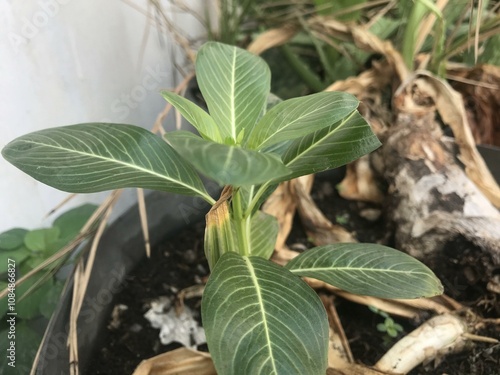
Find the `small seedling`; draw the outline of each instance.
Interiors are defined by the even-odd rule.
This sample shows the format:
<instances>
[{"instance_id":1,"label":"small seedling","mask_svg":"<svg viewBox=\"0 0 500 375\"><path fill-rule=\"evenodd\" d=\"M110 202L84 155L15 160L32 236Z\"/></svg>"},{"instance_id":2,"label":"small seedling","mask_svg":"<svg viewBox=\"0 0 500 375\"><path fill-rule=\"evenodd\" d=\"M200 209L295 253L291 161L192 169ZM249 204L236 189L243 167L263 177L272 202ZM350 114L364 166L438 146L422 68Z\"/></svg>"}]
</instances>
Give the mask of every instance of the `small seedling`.
<instances>
[{"instance_id":1,"label":"small seedling","mask_svg":"<svg viewBox=\"0 0 500 375\"><path fill-rule=\"evenodd\" d=\"M353 293L389 298L415 298L440 294L443 288L431 270L406 254L380 245L352 243L322 246L305 251L283 267L270 261L278 231L277 219L259 210L261 204L280 182L340 166L376 149L380 144L367 123L357 111L358 101L351 95L339 92L324 92L281 102L267 109L270 86L270 71L262 59L242 49L210 41L199 50L196 62L197 79L210 113L184 98L167 91L161 93L198 131L198 135L183 131L168 132L164 140L138 126L103 123L80 124L44 130L22 136L8 144L1 153L7 160L36 179L59 189L77 193L87 193L127 187L141 187L201 197L213 206L206 217L205 252L212 272L205 289L202 302L202 322L206 332L209 350L219 375L294 374L324 375L327 367L328 329L327 315L320 299L301 277L315 278ZM218 201L209 195L199 177L198 172L225 186Z\"/></svg>"},{"instance_id":2,"label":"small seedling","mask_svg":"<svg viewBox=\"0 0 500 375\"><path fill-rule=\"evenodd\" d=\"M343 225L347 225L345 224L349 223L350 217L348 213L342 213L344 214L339 214L335 216L335 220L338 224Z\"/></svg>"},{"instance_id":3,"label":"small seedling","mask_svg":"<svg viewBox=\"0 0 500 375\"><path fill-rule=\"evenodd\" d=\"M386 312L380 310L373 306L369 306L369 309L376 314L380 315L384 319L384 323L378 323L376 327L378 331L382 333L387 333L384 336L384 344L386 345L388 344L401 333L403 332L403 327L399 324L394 321Z\"/></svg>"}]
</instances>

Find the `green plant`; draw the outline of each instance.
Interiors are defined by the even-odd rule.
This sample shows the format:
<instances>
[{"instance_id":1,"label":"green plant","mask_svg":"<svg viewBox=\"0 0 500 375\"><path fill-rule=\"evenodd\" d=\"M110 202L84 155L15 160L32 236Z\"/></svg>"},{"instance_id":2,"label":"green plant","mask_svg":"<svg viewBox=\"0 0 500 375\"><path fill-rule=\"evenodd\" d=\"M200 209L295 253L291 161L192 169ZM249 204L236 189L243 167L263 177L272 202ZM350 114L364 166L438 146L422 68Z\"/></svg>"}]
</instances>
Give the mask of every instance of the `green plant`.
<instances>
[{"instance_id":1,"label":"green plant","mask_svg":"<svg viewBox=\"0 0 500 375\"><path fill-rule=\"evenodd\" d=\"M366 37L355 42L352 32L344 32L352 27L365 31L381 40L389 40L400 53L407 68L411 71L417 68L415 61L419 61L418 68L422 69L423 55L427 56L429 60L424 68L441 76L445 76L447 63L451 61L464 63L473 67L477 62L495 64L499 60L497 55L500 29L500 19L497 2L485 0L476 2L467 0L441 1L422 0L383 2L361 0L349 1L340 0L336 1L318 0L302 3L288 1L278 2L267 0L265 15L250 14L248 23L254 24L256 33L281 26L294 27L297 32L293 38L273 52L265 55L270 61L270 66L274 65L272 59L277 59L275 77L283 74L284 59L311 92L320 91L334 82L358 75L373 60L378 60L377 54L373 53L373 43ZM286 87L287 81L274 78L280 84ZM278 91L291 92L275 86L274 91Z\"/></svg>"},{"instance_id":2,"label":"green plant","mask_svg":"<svg viewBox=\"0 0 500 375\"><path fill-rule=\"evenodd\" d=\"M13 316L5 316L11 305L14 310L16 323L17 361L28 372L43 336L43 331L57 304L64 286L64 281L62 277L56 276L56 272L67 262L68 258L61 258L15 288L15 304L10 304L7 296L0 299L0 336L7 339L9 330L5 322ZM95 205L87 204L67 211L55 219L51 227L31 230L20 228L13 228L0 234L0 290L6 289L13 279L19 279L25 275L66 245L74 238L95 210ZM2 340L0 348L4 354L7 350L9 340ZM6 357L2 356L0 363L6 369Z\"/></svg>"},{"instance_id":3,"label":"green plant","mask_svg":"<svg viewBox=\"0 0 500 375\"><path fill-rule=\"evenodd\" d=\"M389 343L401 333L403 332L403 327L399 324L394 321L386 312L380 310L373 306L369 306L369 309L376 314L380 315L384 319L384 323L378 323L376 327L379 332L385 333L384 338L384 344L388 345Z\"/></svg>"},{"instance_id":4,"label":"green plant","mask_svg":"<svg viewBox=\"0 0 500 375\"><path fill-rule=\"evenodd\" d=\"M348 93L326 92L280 102L267 111L267 100L270 89L270 72L264 61L242 49L210 41L197 52L196 68L198 83L209 108L209 114L185 98L166 91L162 94L199 132L200 136L184 131L166 133L166 142L144 129L129 125L93 123L43 130L20 137L7 145L2 152L6 159L35 178L54 187L72 192L85 193L125 187L142 187L202 197L213 206L206 218L205 251L212 273L206 286L202 302L202 318L210 351L219 374L324 374L327 366L328 324L325 310L318 296L300 277L313 277L354 293L391 298L414 298L439 294L443 290L440 282L427 267L399 251L375 244L338 244L319 247L306 251L283 267L270 261L278 231L277 220L258 209L264 199L280 182L345 164L377 148L380 144L367 123L357 111L358 101ZM217 201L208 194L199 177L198 171L226 187Z\"/></svg>"}]
</instances>

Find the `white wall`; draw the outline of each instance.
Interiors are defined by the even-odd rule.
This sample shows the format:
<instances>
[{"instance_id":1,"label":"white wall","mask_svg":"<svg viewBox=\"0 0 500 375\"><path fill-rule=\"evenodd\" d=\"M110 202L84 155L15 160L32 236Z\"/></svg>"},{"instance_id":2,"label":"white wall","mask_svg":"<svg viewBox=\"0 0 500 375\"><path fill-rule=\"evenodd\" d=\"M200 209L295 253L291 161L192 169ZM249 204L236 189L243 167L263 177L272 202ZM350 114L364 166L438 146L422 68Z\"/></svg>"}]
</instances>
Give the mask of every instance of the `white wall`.
<instances>
[{"instance_id":1,"label":"white wall","mask_svg":"<svg viewBox=\"0 0 500 375\"><path fill-rule=\"evenodd\" d=\"M0 127L0 149L16 137L29 132L50 127L86 122L104 121L135 124L150 128L166 103L158 92L164 88L174 88L182 79L174 64L184 65L185 59L170 33L158 29L153 15L154 11L147 0L41 0L37 1L5 0L0 3ZM35 228L51 222L53 218L43 221L44 216L59 202L68 195L37 182L0 158L0 232L13 227ZM164 6L173 23L193 40L203 40L205 33L203 26L191 15L170 9L168 1L164 0ZM76 205L89 201L98 202L103 198L104 193L77 197L70 205ZM208 2L202 0L184 1L194 10L203 15ZM134 193L129 191L126 200L130 203Z\"/></svg>"}]
</instances>

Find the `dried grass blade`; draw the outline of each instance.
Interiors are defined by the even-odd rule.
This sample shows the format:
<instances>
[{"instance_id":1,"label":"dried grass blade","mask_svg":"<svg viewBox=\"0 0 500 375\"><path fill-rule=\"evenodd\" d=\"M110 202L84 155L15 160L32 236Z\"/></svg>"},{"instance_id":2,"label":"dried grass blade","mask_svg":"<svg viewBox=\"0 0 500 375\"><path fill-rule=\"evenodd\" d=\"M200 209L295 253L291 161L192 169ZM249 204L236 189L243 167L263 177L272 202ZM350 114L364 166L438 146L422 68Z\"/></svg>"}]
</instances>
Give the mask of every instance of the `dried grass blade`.
<instances>
[{"instance_id":1,"label":"dried grass blade","mask_svg":"<svg viewBox=\"0 0 500 375\"><path fill-rule=\"evenodd\" d=\"M84 257L80 258L75 270L73 294L70 316L70 327L68 335L68 340L67 344L69 349L70 371L72 375L79 375L78 358L78 336L77 321L83 302L93 266L98 245L106 226L114 205L121 194L123 190L115 190L110 195L107 201L103 205L107 207L102 220L99 225L91 246L86 264L84 266Z\"/></svg>"},{"instance_id":2,"label":"dried grass blade","mask_svg":"<svg viewBox=\"0 0 500 375\"><path fill-rule=\"evenodd\" d=\"M53 208L46 214L45 219L54 213L66 204L71 200L77 196L79 194L74 193L72 194L70 194L67 196Z\"/></svg>"},{"instance_id":3,"label":"dried grass blade","mask_svg":"<svg viewBox=\"0 0 500 375\"><path fill-rule=\"evenodd\" d=\"M138 205L141 223L142 232L143 232L145 248L147 257L149 258L151 253L151 249L149 237L147 214L145 202L144 191L142 188L138 188L137 191L138 201Z\"/></svg>"}]
</instances>

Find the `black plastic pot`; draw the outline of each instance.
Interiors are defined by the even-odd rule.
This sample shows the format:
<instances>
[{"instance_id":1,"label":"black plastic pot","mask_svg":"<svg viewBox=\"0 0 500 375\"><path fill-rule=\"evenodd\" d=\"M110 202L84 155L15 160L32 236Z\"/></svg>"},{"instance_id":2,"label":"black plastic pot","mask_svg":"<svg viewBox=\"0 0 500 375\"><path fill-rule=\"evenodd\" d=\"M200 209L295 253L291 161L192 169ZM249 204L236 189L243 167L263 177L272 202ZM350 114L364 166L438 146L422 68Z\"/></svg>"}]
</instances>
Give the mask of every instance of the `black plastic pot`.
<instances>
[{"instance_id":1,"label":"black plastic pot","mask_svg":"<svg viewBox=\"0 0 500 375\"><path fill-rule=\"evenodd\" d=\"M493 176L500 185L500 147L493 146L487 145L480 145L477 147L479 152L482 156L489 168Z\"/></svg>"},{"instance_id":2,"label":"black plastic pot","mask_svg":"<svg viewBox=\"0 0 500 375\"><path fill-rule=\"evenodd\" d=\"M135 205L113 223L105 232L100 242L88 287L78 322L78 340L80 369L83 374L98 344L97 339L100 331L104 329L111 311L114 295L124 288L123 282L126 276L145 255L143 235L141 229L138 207ZM201 220L210 207L200 198L181 196L157 192L152 192L146 196L146 203L151 245L154 246L178 233L180 229ZM69 330L69 316L71 307L73 279L71 276L60 302L47 328L46 337L40 351L40 356L35 370L35 375L65 375L70 373L69 354L66 344Z\"/></svg>"}]
</instances>

